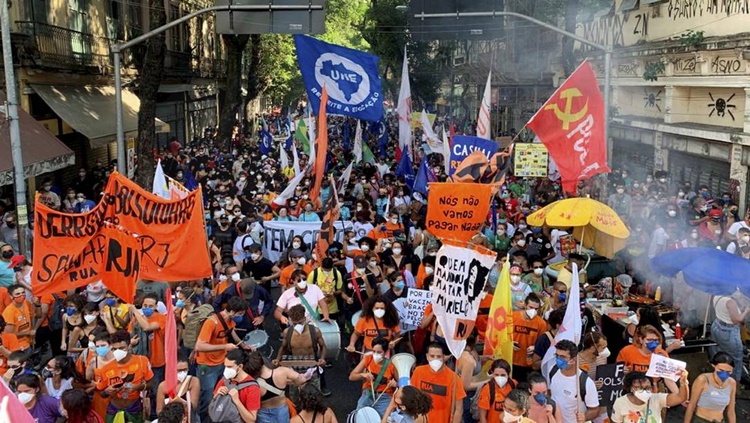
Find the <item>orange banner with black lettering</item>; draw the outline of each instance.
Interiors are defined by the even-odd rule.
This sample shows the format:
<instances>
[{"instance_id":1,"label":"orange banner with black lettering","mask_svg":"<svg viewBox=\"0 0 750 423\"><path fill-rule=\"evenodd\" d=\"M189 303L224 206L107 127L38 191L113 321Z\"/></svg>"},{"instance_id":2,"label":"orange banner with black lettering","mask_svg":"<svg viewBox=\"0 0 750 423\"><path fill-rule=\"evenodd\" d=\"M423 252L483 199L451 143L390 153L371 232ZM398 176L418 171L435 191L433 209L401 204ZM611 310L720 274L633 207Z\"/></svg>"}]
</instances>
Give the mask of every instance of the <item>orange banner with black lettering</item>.
<instances>
[{"instance_id":1,"label":"orange banner with black lettering","mask_svg":"<svg viewBox=\"0 0 750 423\"><path fill-rule=\"evenodd\" d=\"M466 241L470 241L472 237L481 231L489 211L493 186L488 184L445 182L447 183L429 183L429 190L426 226L429 232L439 238Z\"/></svg>"},{"instance_id":2,"label":"orange banner with black lettering","mask_svg":"<svg viewBox=\"0 0 750 423\"><path fill-rule=\"evenodd\" d=\"M132 302L138 279L174 282L201 278L212 274L203 221L204 217L201 188L191 192L182 200L165 200L143 189L119 173L115 173L110 176L102 201L88 213L72 214L55 211L36 200L34 235L34 265L32 280L35 296L77 288L101 280L105 286L126 302Z\"/></svg>"}]
</instances>

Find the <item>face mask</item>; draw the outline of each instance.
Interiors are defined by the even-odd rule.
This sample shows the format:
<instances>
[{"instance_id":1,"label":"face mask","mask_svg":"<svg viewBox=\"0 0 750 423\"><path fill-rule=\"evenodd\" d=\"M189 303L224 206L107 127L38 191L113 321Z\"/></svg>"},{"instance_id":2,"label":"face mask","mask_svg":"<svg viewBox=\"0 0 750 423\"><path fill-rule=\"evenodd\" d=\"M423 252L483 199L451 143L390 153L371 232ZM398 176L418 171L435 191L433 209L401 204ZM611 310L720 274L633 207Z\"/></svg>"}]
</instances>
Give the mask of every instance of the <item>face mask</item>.
<instances>
[{"instance_id":1,"label":"face mask","mask_svg":"<svg viewBox=\"0 0 750 423\"><path fill-rule=\"evenodd\" d=\"M369 261L369 266L373 267L377 267L378 263L377 261L371 261L370 263Z\"/></svg>"},{"instance_id":2,"label":"face mask","mask_svg":"<svg viewBox=\"0 0 750 423\"><path fill-rule=\"evenodd\" d=\"M260 256L259 254L254 253L250 255L250 258L254 261L258 260Z\"/></svg>"},{"instance_id":3,"label":"face mask","mask_svg":"<svg viewBox=\"0 0 750 423\"><path fill-rule=\"evenodd\" d=\"M113 354L116 361L122 361L128 354L126 351L120 350L119 349L113 351Z\"/></svg>"},{"instance_id":4,"label":"face mask","mask_svg":"<svg viewBox=\"0 0 750 423\"><path fill-rule=\"evenodd\" d=\"M527 225L525 224L519 224L518 227L520 229L526 229L527 227Z\"/></svg>"},{"instance_id":5,"label":"face mask","mask_svg":"<svg viewBox=\"0 0 750 423\"><path fill-rule=\"evenodd\" d=\"M358 212L363 210L363 207L358 205L356 208L356 212L357 210Z\"/></svg>"},{"instance_id":6,"label":"face mask","mask_svg":"<svg viewBox=\"0 0 750 423\"><path fill-rule=\"evenodd\" d=\"M76 313L76 309L72 307L70 307L66 308L66 312L65 310L67 316L72 316Z\"/></svg>"},{"instance_id":7,"label":"face mask","mask_svg":"<svg viewBox=\"0 0 750 423\"><path fill-rule=\"evenodd\" d=\"M17 297L13 298L14 302L19 303L17 304L22 304L25 300L26 299L25 296L20 296L22 297Z\"/></svg>"},{"instance_id":8,"label":"face mask","mask_svg":"<svg viewBox=\"0 0 750 423\"><path fill-rule=\"evenodd\" d=\"M436 372L440 370L444 364L442 360L436 359L429 361L429 365L432 370Z\"/></svg>"},{"instance_id":9,"label":"face mask","mask_svg":"<svg viewBox=\"0 0 750 423\"><path fill-rule=\"evenodd\" d=\"M241 323L243 319L243 315L233 316L233 321L236 323Z\"/></svg>"},{"instance_id":10,"label":"face mask","mask_svg":"<svg viewBox=\"0 0 750 423\"><path fill-rule=\"evenodd\" d=\"M495 376L494 379L497 384L500 388L503 388L506 384L508 380L508 377L506 376Z\"/></svg>"},{"instance_id":11,"label":"face mask","mask_svg":"<svg viewBox=\"0 0 750 423\"><path fill-rule=\"evenodd\" d=\"M45 186L44 185L43 190L47 192L51 191L51 187L47 186Z\"/></svg>"},{"instance_id":12,"label":"face mask","mask_svg":"<svg viewBox=\"0 0 750 423\"><path fill-rule=\"evenodd\" d=\"M531 319L533 319L537 314L537 310L535 309L527 309L526 312L527 316Z\"/></svg>"},{"instance_id":13,"label":"face mask","mask_svg":"<svg viewBox=\"0 0 750 423\"><path fill-rule=\"evenodd\" d=\"M85 314L84 319L87 324L91 324L93 322L97 319L97 317L93 315L86 315Z\"/></svg>"},{"instance_id":14,"label":"face mask","mask_svg":"<svg viewBox=\"0 0 750 423\"><path fill-rule=\"evenodd\" d=\"M95 349L97 356L101 357L99 358L104 358L109 352L110 351L110 347L108 346L97 346Z\"/></svg>"},{"instance_id":15,"label":"face mask","mask_svg":"<svg viewBox=\"0 0 750 423\"><path fill-rule=\"evenodd\" d=\"M522 417L523 416L515 416L511 414L506 410L503 415L503 422L506 423L514 423L519 422Z\"/></svg>"},{"instance_id":16,"label":"face mask","mask_svg":"<svg viewBox=\"0 0 750 423\"><path fill-rule=\"evenodd\" d=\"M525 239L521 239L516 242L517 246L522 247L524 247L526 245L526 241Z\"/></svg>"},{"instance_id":17,"label":"face mask","mask_svg":"<svg viewBox=\"0 0 750 423\"><path fill-rule=\"evenodd\" d=\"M540 276L544 273L544 269L538 268L537 268L533 270L533 271L535 275Z\"/></svg>"},{"instance_id":18,"label":"face mask","mask_svg":"<svg viewBox=\"0 0 750 423\"><path fill-rule=\"evenodd\" d=\"M298 324L294 325L293 329L300 334L302 334L304 330L304 325L302 324Z\"/></svg>"},{"instance_id":19,"label":"face mask","mask_svg":"<svg viewBox=\"0 0 750 423\"><path fill-rule=\"evenodd\" d=\"M306 289L307 285L307 282L303 280L297 283L297 287L301 290L302 290Z\"/></svg>"},{"instance_id":20,"label":"face mask","mask_svg":"<svg viewBox=\"0 0 750 423\"><path fill-rule=\"evenodd\" d=\"M726 381L731 376L730 372L722 370L717 371L717 373L718 379L720 379L722 383Z\"/></svg>"},{"instance_id":21,"label":"face mask","mask_svg":"<svg viewBox=\"0 0 750 423\"><path fill-rule=\"evenodd\" d=\"M504 236L506 232L504 229L498 229L496 232L497 235L500 236Z\"/></svg>"},{"instance_id":22,"label":"face mask","mask_svg":"<svg viewBox=\"0 0 750 423\"><path fill-rule=\"evenodd\" d=\"M107 306L111 307L115 306L116 302L116 299L107 299L107 303L106 301Z\"/></svg>"},{"instance_id":23,"label":"face mask","mask_svg":"<svg viewBox=\"0 0 750 423\"><path fill-rule=\"evenodd\" d=\"M53 376L53 372L45 368L44 370L43 368L41 375L43 379L47 379L52 377Z\"/></svg>"},{"instance_id":24,"label":"face mask","mask_svg":"<svg viewBox=\"0 0 750 423\"><path fill-rule=\"evenodd\" d=\"M398 219L390 219L390 222L395 225L396 224L398 224Z\"/></svg>"},{"instance_id":25,"label":"face mask","mask_svg":"<svg viewBox=\"0 0 750 423\"><path fill-rule=\"evenodd\" d=\"M635 314L630 317L631 324L638 325L639 321L638 317Z\"/></svg>"},{"instance_id":26,"label":"face mask","mask_svg":"<svg viewBox=\"0 0 750 423\"><path fill-rule=\"evenodd\" d=\"M23 404L27 404L32 401L35 397L35 394L23 392L18 394L18 398L21 403Z\"/></svg>"},{"instance_id":27,"label":"face mask","mask_svg":"<svg viewBox=\"0 0 750 423\"><path fill-rule=\"evenodd\" d=\"M633 393L640 401L644 402L648 402L651 397L653 393L649 391L641 390L637 391Z\"/></svg>"},{"instance_id":28,"label":"face mask","mask_svg":"<svg viewBox=\"0 0 750 423\"><path fill-rule=\"evenodd\" d=\"M178 308L184 308L185 306L185 301L181 300L177 300L175 304L175 307Z\"/></svg>"},{"instance_id":29,"label":"face mask","mask_svg":"<svg viewBox=\"0 0 750 423\"><path fill-rule=\"evenodd\" d=\"M618 194L622 194L624 193L624 189L620 188L618 190L617 188L617 192Z\"/></svg>"},{"instance_id":30,"label":"face mask","mask_svg":"<svg viewBox=\"0 0 750 423\"><path fill-rule=\"evenodd\" d=\"M294 249L299 249L301 245L301 243L297 242L293 242L292 246L293 246Z\"/></svg>"},{"instance_id":31,"label":"face mask","mask_svg":"<svg viewBox=\"0 0 750 423\"><path fill-rule=\"evenodd\" d=\"M237 376L237 370L233 368L225 368L223 372L223 376L224 378L232 380L233 379Z\"/></svg>"},{"instance_id":32,"label":"face mask","mask_svg":"<svg viewBox=\"0 0 750 423\"><path fill-rule=\"evenodd\" d=\"M556 358L556 363L557 367L561 370L565 370L568 368L569 364L567 360L563 358L557 357Z\"/></svg>"},{"instance_id":33,"label":"face mask","mask_svg":"<svg viewBox=\"0 0 750 423\"><path fill-rule=\"evenodd\" d=\"M558 296L558 297L561 302L565 302L567 299L567 294L565 293L560 293Z\"/></svg>"},{"instance_id":34,"label":"face mask","mask_svg":"<svg viewBox=\"0 0 750 423\"><path fill-rule=\"evenodd\" d=\"M373 355L373 360L377 363L381 362L383 358L383 354L375 353Z\"/></svg>"},{"instance_id":35,"label":"face mask","mask_svg":"<svg viewBox=\"0 0 750 423\"><path fill-rule=\"evenodd\" d=\"M533 397L534 399L539 405L544 406L546 405L547 401L547 396L544 394L538 393L540 394L535 394Z\"/></svg>"},{"instance_id":36,"label":"face mask","mask_svg":"<svg viewBox=\"0 0 750 423\"><path fill-rule=\"evenodd\" d=\"M511 282L515 283L519 283L521 280L521 276L519 275L511 275L510 278Z\"/></svg>"},{"instance_id":37,"label":"face mask","mask_svg":"<svg viewBox=\"0 0 750 423\"><path fill-rule=\"evenodd\" d=\"M677 213L675 210L669 210L668 213L669 217L675 217Z\"/></svg>"},{"instance_id":38,"label":"face mask","mask_svg":"<svg viewBox=\"0 0 750 423\"><path fill-rule=\"evenodd\" d=\"M647 341L645 344L645 345L649 351L653 352L657 349L659 345L659 341L653 340L651 341Z\"/></svg>"},{"instance_id":39,"label":"face mask","mask_svg":"<svg viewBox=\"0 0 750 423\"><path fill-rule=\"evenodd\" d=\"M428 275L432 275L434 271L435 270L431 267L425 267L425 273Z\"/></svg>"},{"instance_id":40,"label":"face mask","mask_svg":"<svg viewBox=\"0 0 750 423\"><path fill-rule=\"evenodd\" d=\"M181 383L185 380L188 374L188 372L186 371L181 371L177 373L177 380Z\"/></svg>"},{"instance_id":41,"label":"face mask","mask_svg":"<svg viewBox=\"0 0 750 423\"><path fill-rule=\"evenodd\" d=\"M650 183L653 182L653 179L649 177L649 178L646 179L646 182Z\"/></svg>"},{"instance_id":42,"label":"face mask","mask_svg":"<svg viewBox=\"0 0 750 423\"><path fill-rule=\"evenodd\" d=\"M241 279L241 275L237 272L235 274L234 272L231 276L232 281L236 282L240 280Z\"/></svg>"},{"instance_id":43,"label":"face mask","mask_svg":"<svg viewBox=\"0 0 750 423\"><path fill-rule=\"evenodd\" d=\"M8 259L12 258L14 256L14 252L12 251L6 251L2 253L3 258ZM6 223L9 227L14 227L10 223Z\"/></svg>"},{"instance_id":44,"label":"face mask","mask_svg":"<svg viewBox=\"0 0 750 423\"><path fill-rule=\"evenodd\" d=\"M659 181L661 183L666 183L667 179L666 181L666 178L660 178Z\"/></svg>"},{"instance_id":45,"label":"face mask","mask_svg":"<svg viewBox=\"0 0 750 423\"><path fill-rule=\"evenodd\" d=\"M400 255L402 251L402 249L400 248L393 248L392 251L394 255Z\"/></svg>"},{"instance_id":46,"label":"face mask","mask_svg":"<svg viewBox=\"0 0 750 423\"><path fill-rule=\"evenodd\" d=\"M400 290L404 289L405 285L404 281L397 281L394 285L395 288Z\"/></svg>"},{"instance_id":47,"label":"face mask","mask_svg":"<svg viewBox=\"0 0 750 423\"><path fill-rule=\"evenodd\" d=\"M698 239L699 235L697 232L691 232L690 236L691 236L692 239Z\"/></svg>"},{"instance_id":48,"label":"face mask","mask_svg":"<svg viewBox=\"0 0 750 423\"><path fill-rule=\"evenodd\" d=\"M375 309L373 312L374 316L377 318L383 318L385 314L385 310L383 309Z\"/></svg>"},{"instance_id":49,"label":"face mask","mask_svg":"<svg viewBox=\"0 0 750 423\"><path fill-rule=\"evenodd\" d=\"M142 308L143 315L148 318L149 317L153 316L154 313L154 309L150 308Z\"/></svg>"},{"instance_id":50,"label":"face mask","mask_svg":"<svg viewBox=\"0 0 750 423\"><path fill-rule=\"evenodd\" d=\"M605 348L605 349L599 352L599 356L604 358L608 358L611 354L610 350L607 348Z\"/></svg>"},{"instance_id":51,"label":"face mask","mask_svg":"<svg viewBox=\"0 0 750 423\"><path fill-rule=\"evenodd\" d=\"M222 281L222 282L227 280L227 276L223 274L219 275L219 280Z\"/></svg>"},{"instance_id":52,"label":"face mask","mask_svg":"<svg viewBox=\"0 0 750 423\"><path fill-rule=\"evenodd\" d=\"M741 239L744 243L750 243L750 236L742 236Z\"/></svg>"}]
</instances>

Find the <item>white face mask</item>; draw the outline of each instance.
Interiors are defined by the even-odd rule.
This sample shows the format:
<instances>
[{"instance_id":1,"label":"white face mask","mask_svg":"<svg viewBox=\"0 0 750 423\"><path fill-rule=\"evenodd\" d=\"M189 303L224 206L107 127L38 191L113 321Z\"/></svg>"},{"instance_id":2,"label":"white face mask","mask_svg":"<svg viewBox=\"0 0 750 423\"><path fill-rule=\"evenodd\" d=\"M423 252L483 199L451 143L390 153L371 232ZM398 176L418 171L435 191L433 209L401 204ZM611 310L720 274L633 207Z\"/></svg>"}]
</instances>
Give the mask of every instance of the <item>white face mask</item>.
<instances>
[{"instance_id":1,"label":"white face mask","mask_svg":"<svg viewBox=\"0 0 750 423\"><path fill-rule=\"evenodd\" d=\"M260 255L258 254L253 253L252 255L251 253L251 259L254 261L259 259Z\"/></svg>"},{"instance_id":2,"label":"white face mask","mask_svg":"<svg viewBox=\"0 0 750 423\"><path fill-rule=\"evenodd\" d=\"M121 350L117 349L118 350L113 350L112 353L116 361L121 361L129 354L125 351Z\"/></svg>"},{"instance_id":3,"label":"white face mask","mask_svg":"<svg viewBox=\"0 0 750 423\"><path fill-rule=\"evenodd\" d=\"M299 249L301 245L299 242L293 242L292 246L293 246L294 249Z\"/></svg>"},{"instance_id":4,"label":"white face mask","mask_svg":"<svg viewBox=\"0 0 750 423\"><path fill-rule=\"evenodd\" d=\"M494 379L497 384L500 388L503 388L506 384L508 381L508 377L506 376L495 376Z\"/></svg>"},{"instance_id":5,"label":"white face mask","mask_svg":"<svg viewBox=\"0 0 750 423\"><path fill-rule=\"evenodd\" d=\"M239 272L235 272L237 273L233 273L231 276L232 281L236 282L240 280L241 278L241 274L240 276Z\"/></svg>"},{"instance_id":6,"label":"white face mask","mask_svg":"<svg viewBox=\"0 0 750 423\"><path fill-rule=\"evenodd\" d=\"M515 416L511 414L507 411L503 411L503 423L516 423L520 421L522 417L523 416Z\"/></svg>"},{"instance_id":7,"label":"white face mask","mask_svg":"<svg viewBox=\"0 0 750 423\"><path fill-rule=\"evenodd\" d=\"M538 269L534 269L533 271L535 275L540 276L544 273L544 269L540 268L536 268Z\"/></svg>"},{"instance_id":8,"label":"white face mask","mask_svg":"<svg viewBox=\"0 0 750 423\"><path fill-rule=\"evenodd\" d=\"M515 243L520 247L524 247L526 244L526 240L524 239L520 239Z\"/></svg>"},{"instance_id":9,"label":"white face mask","mask_svg":"<svg viewBox=\"0 0 750 423\"><path fill-rule=\"evenodd\" d=\"M219 275L219 280L221 281L225 281L227 280L227 276L223 274Z\"/></svg>"},{"instance_id":10,"label":"white face mask","mask_svg":"<svg viewBox=\"0 0 750 423\"><path fill-rule=\"evenodd\" d=\"M306 258L304 257L300 257L299 259L298 257L297 263L302 266L304 266L306 263Z\"/></svg>"},{"instance_id":11,"label":"white face mask","mask_svg":"<svg viewBox=\"0 0 750 423\"><path fill-rule=\"evenodd\" d=\"M385 314L385 310L383 309L375 309L373 312L374 316L377 318L383 318Z\"/></svg>"},{"instance_id":12,"label":"white face mask","mask_svg":"<svg viewBox=\"0 0 750 423\"><path fill-rule=\"evenodd\" d=\"M531 319L533 319L537 314L537 310L535 309L527 309L526 312L527 316Z\"/></svg>"},{"instance_id":13,"label":"white face mask","mask_svg":"<svg viewBox=\"0 0 750 423\"><path fill-rule=\"evenodd\" d=\"M604 358L608 358L611 354L610 350L607 348L605 348L605 349L599 352L599 356Z\"/></svg>"},{"instance_id":14,"label":"white face mask","mask_svg":"<svg viewBox=\"0 0 750 423\"><path fill-rule=\"evenodd\" d=\"M639 321L638 317L635 314L630 317L631 324L638 325Z\"/></svg>"},{"instance_id":15,"label":"white face mask","mask_svg":"<svg viewBox=\"0 0 750 423\"><path fill-rule=\"evenodd\" d=\"M648 402L649 400L653 394L651 391L639 390L633 393L640 401L644 402Z\"/></svg>"},{"instance_id":16,"label":"white face mask","mask_svg":"<svg viewBox=\"0 0 750 423\"><path fill-rule=\"evenodd\" d=\"M86 324L90 324L96 320L97 318L96 316L92 315L86 315L85 314L84 319L86 323Z\"/></svg>"},{"instance_id":17,"label":"white face mask","mask_svg":"<svg viewBox=\"0 0 750 423\"><path fill-rule=\"evenodd\" d=\"M237 369L233 368L225 368L223 372L223 377L230 380L234 379L237 375Z\"/></svg>"},{"instance_id":18,"label":"white face mask","mask_svg":"<svg viewBox=\"0 0 750 423\"><path fill-rule=\"evenodd\" d=\"M617 192L618 194L622 194L624 193L624 189L620 188L618 190L617 188Z\"/></svg>"},{"instance_id":19,"label":"white face mask","mask_svg":"<svg viewBox=\"0 0 750 423\"><path fill-rule=\"evenodd\" d=\"M394 255L400 255L402 251L402 249L400 248L393 248L392 251Z\"/></svg>"},{"instance_id":20,"label":"white face mask","mask_svg":"<svg viewBox=\"0 0 750 423\"><path fill-rule=\"evenodd\" d=\"M498 236L502 236L506 234L504 233L507 232L503 229L498 229L496 232L496 233Z\"/></svg>"},{"instance_id":21,"label":"white face mask","mask_svg":"<svg viewBox=\"0 0 750 423\"><path fill-rule=\"evenodd\" d=\"M519 275L511 275L510 278L511 282L515 283L519 283L521 280L521 276Z\"/></svg>"},{"instance_id":22,"label":"white face mask","mask_svg":"<svg viewBox=\"0 0 750 423\"><path fill-rule=\"evenodd\" d=\"M390 219L390 222L395 225L398 224L398 219Z\"/></svg>"},{"instance_id":23,"label":"white face mask","mask_svg":"<svg viewBox=\"0 0 750 423\"><path fill-rule=\"evenodd\" d=\"M742 236L741 239L744 243L750 243L750 236L745 235L747 236Z\"/></svg>"},{"instance_id":24,"label":"white face mask","mask_svg":"<svg viewBox=\"0 0 750 423\"><path fill-rule=\"evenodd\" d=\"M433 371L437 372L438 371L442 368L443 364L444 364L442 360L436 359L429 361L429 365Z\"/></svg>"},{"instance_id":25,"label":"white face mask","mask_svg":"<svg viewBox=\"0 0 750 423\"><path fill-rule=\"evenodd\" d=\"M425 273L428 275L432 275L434 271L435 270L431 267L425 267Z\"/></svg>"},{"instance_id":26,"label":"white face mask","mask_svg":"<svg viewBox=\"0 0 750 423\"><path fill-rule=\"evenodd\" d=\"M188 372L186 371L181 371L177 373L177 379L179 382L183 382L186 378L188 374Z\"/></svg>"},{"instance_id":27,"label":"white face mask","mask_svg":"<svg viewBox=\"0 0 750 423\"><path fill-rule=\"evenodd\" d=\"M527 228L527 224L519 224L518 227L520 229L525 229Z\"/></svg>"},{"instance_id":28,"label":"white face mask","mask_svg":"<svg viewBox=\"0 0 750 423\"><path fill-rule=\"evenodd\" d=\"M677 213L675 210L670 210L669 209L668 214L670 217L675 217Z\"/></svg>"},{"instance_id":29,"label":"white face mask","mask_svg":"<svg viewBox=\"0 0 750 423\"><path fill-rule=\"evenodd\" d=\"M374 353L373 356L373 360L377 363L381 362L383 358L383 354L378 353Z\"/></svg>"},{"instance_id":30,"label":"white face mask","mask_svg":"<svg viewBox=\"0 0 750 423\"><path fill-rule=\"evenodd\" d=\"M304 325L302 324L298 324L294 325L294 330L300 334L302 334L304 330Z\"/></svg>"},{"instance_id":31,"label":"white face mask","mask_svg":"<svg viewBox=\"0 0 750 423\"><path fill-rule=\"evenodd\" d=\"M35 398L35 394L24 392L18 394L18 400L23 404L27 404Z\"/></svg>"},{"instance_id":32,"label":"white face mask","mask_svg":"<svg viewBox=\"0 0 750 423\"><path fill-rule=\"evenodd\" d=\"M297 283L297 287L302 290L306 289L307 286L307 282L303 280Z\"/></svg>"},{"instance_id":33,"label":"white face mask","mask_svg":"<svg viewBox=\"0 0 750 423\"><path fill-rule=\"evenodd\" d=\"M378 263L377 261L373 261L369 262L369 264L371 267L377 267Z\"/></svg>"},{"instance_id":34,"label":"white face mask","mask_svg":"<svg viewBox=\"0 0 750 423\"><path fill-rule=\"evenodd\" d=\"M369 245L365 244L364 244L359 248L364 252L368 252L370 250Z\"/></svg>"}]
</instances>

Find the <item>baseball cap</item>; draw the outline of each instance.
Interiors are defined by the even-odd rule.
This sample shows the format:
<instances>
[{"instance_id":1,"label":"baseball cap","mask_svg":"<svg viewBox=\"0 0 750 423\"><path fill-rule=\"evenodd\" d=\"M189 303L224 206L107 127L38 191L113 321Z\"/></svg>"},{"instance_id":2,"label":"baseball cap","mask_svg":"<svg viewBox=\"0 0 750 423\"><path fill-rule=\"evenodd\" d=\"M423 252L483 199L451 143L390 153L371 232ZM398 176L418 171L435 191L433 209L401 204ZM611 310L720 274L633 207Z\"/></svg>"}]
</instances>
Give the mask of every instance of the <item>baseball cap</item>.
<instances>
[{"instance_id":1,"label":"baseball cap","mask_svg":"<svg viewBox=\"0 0 750 423\"><path fill-rule=\"evenodd\" d=\"M292 249L289 254L289 257L293 259L300 258L305 256L303 252L301 250L297 249Z\"/></svg>"},{"instance_id":2,"label":"baseball cap","mask_svg":"<svg viewBox=\"0 0 750 423\"><path fill-rule=\"evenodd\" d=\"M8 268L14 268L22 264L26 259L24 255L16 255L12 257L8 266Z\"/></svg>"}]
</instances>

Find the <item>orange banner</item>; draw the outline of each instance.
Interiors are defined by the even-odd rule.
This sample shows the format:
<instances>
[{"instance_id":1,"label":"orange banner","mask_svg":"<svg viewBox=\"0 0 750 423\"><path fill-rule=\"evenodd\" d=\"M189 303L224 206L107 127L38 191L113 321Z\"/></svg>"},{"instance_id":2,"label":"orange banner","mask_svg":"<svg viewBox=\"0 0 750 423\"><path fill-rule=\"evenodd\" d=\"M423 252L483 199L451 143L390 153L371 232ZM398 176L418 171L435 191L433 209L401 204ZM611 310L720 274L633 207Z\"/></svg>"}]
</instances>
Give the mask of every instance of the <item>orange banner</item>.
<instances>
[{"instance_id":1,"label":"orange banner","mask_svg":"<svg viewBox=\"0 0 750 423\"><path fill-rule=\"evenodd\" d=\"M430 233L440 238L457 240L468 241L481 230L489 211L492 192L492 184L458 183L453 183L430 183L426 226Z\"/></svg>"},{"instance_id":2,"label":"orange banner","mask_svg":"<svg viewBox=\"0 0 750 423\"><path fill-rule=\"evenodd\" d=\"M35 295L58 292L80 287L99 280L125 302L132 302L137 280L141 279L174 282L201 278L212 274L203 221L204 217L201 188L190 193L183 199L175 201L165 200L143 189L119 173L115 173L110 176L102 201L88 213L70 214L55 211L36 200L34 235L34 267L32 278Z\"/></svg>"},{"instance_id":3,"label":"orange banner","mask_svg":"<svg viewBox=\"0 0 750 423\"><path fill-rule=\"evenodd\" d=\"M318 133L316 150L314 182L313 188L310 192L310 199L316 202L320 194L320 191L325 172L327 162L328 142L328 129L326 107L320 107L318 119ZM325 85L322 90L321 101L321 105L326 105L328 100L328 94Z\"/></svg>"}]
</instances>

